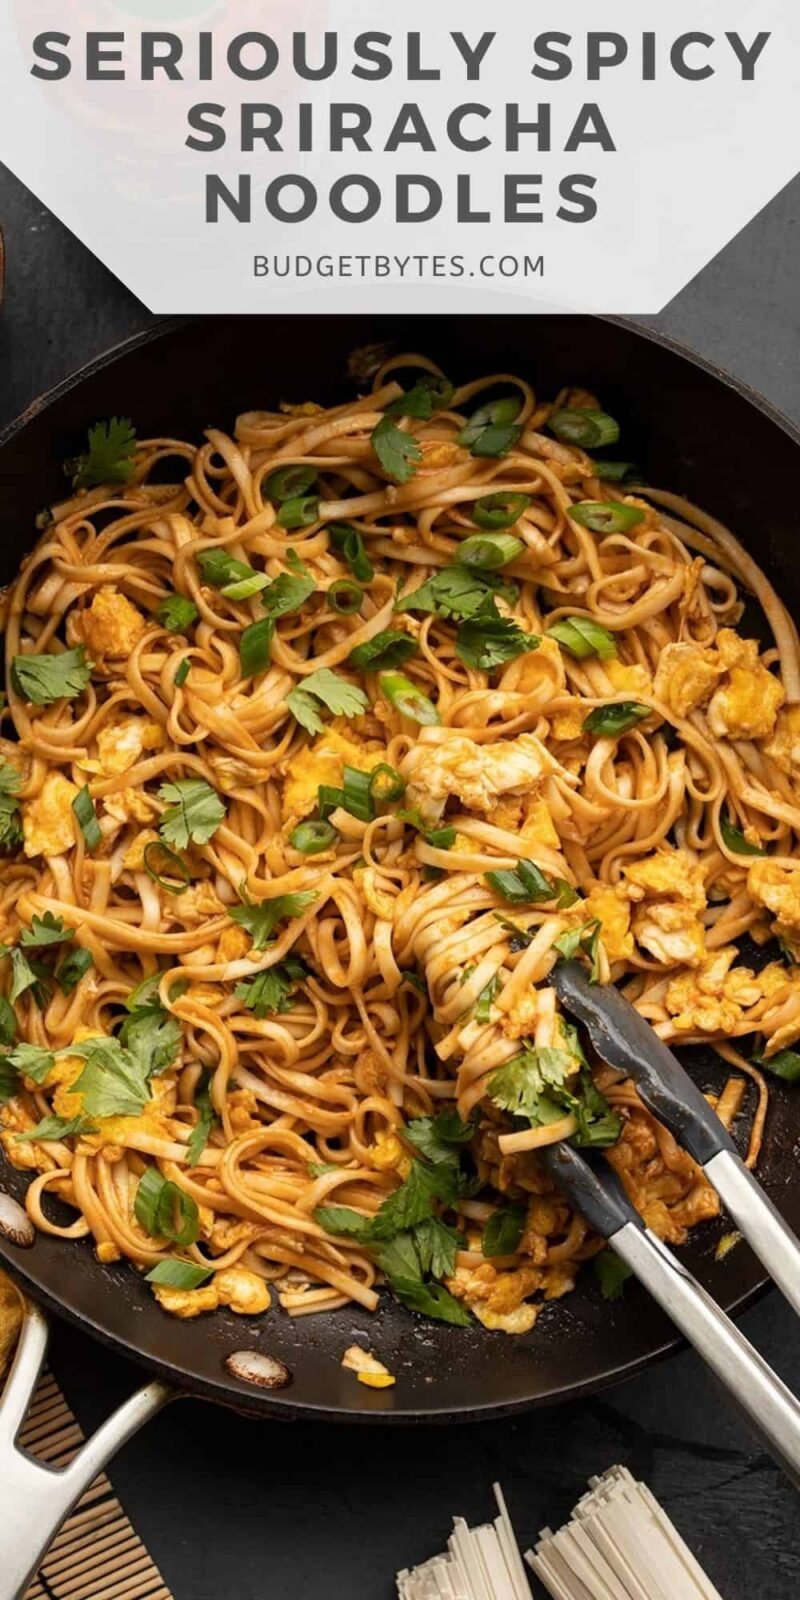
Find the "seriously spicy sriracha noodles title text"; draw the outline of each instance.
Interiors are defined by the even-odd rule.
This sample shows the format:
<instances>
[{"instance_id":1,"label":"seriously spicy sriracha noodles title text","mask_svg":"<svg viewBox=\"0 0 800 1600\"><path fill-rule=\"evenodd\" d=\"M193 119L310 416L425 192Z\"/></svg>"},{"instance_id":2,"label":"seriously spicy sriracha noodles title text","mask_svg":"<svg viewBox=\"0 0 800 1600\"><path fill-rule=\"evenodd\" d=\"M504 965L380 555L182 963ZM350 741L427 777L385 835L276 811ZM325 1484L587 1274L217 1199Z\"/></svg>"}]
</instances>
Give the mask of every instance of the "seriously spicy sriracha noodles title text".
<instances>
[{"instance_id":1,"label":"seriously spicy sriracha noodles title text","mask_svg":"<svg viewBox=\"0 0 800 1600\"><path fill-rule=\"evenodd\" d=\"M609 119L598 101L587 99L564 117L552 103L469 99L431 112L414 99L390 104L383 93L370 106L350 97L339 101L297 98L299 84L349 80L374 85L393 78L408 84L430 83L457 71L467 84L480 84L498 35L484 31L473 42L456 30L426 42L420 33L363 32L344 43L338 32L294 33L284 42L262 32L243 32L223 41L213 32L90 31L78 37L56 31L40 32L32 42L33 77L52 84L79 72L88 82L211 83L227 79L256 83L275 78L282 98L240 102L233 108L211 99L194 102L187 110L185 148L207 156L232 150L261 159L322 153L334 156L415 151L422 157L446 150L472 157L495 145L509 154L616 152ZM454 173L452 197L429 171L392 172L383 182L367 171L346 171L333 178L325 193L303 170L282 170L262 183L265 214L282 223L305 223L323 204L338 221L366 223L383 211L389 186L394 221L422 224L438 214L448 198L455 222L535 223L544 221L542 172L510 172L503 175L502 192L490 208L475 199L472 172ZM647 83L669 74L693 84L733 71L740 83L752 82L771 33L759 31L748 42L738 33L684 32L670 38L645 30L632 41L617 31L591 31L579 36L550 31L524 41L524 73L534 80L557 84L579 73L589 85L623 69ZM259 180L253 172L205 172L205 221L252 222ZM563 222L586 223L598 215L597 174L570 170L553 181L555 216Z\"/></svg>"}]
</instances>

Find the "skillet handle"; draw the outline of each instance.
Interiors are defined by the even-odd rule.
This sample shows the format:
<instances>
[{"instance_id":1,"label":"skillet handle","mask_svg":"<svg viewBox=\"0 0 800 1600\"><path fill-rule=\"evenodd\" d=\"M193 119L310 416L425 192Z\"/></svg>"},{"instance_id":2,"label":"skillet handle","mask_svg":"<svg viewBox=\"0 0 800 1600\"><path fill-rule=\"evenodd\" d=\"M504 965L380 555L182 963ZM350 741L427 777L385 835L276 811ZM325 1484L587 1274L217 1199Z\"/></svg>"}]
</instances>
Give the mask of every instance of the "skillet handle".
<instances>
[{"instance_id":1,"label":"skillet handle","mask_svg":"<svg viewBox=\"0 0 800 1600\"><path fill-rule=\"evenodd\" d=\"M176 1394L165 1385L154 1381L133 1394L93 1435L64 1470L56 1470L37 1461L16 1442L39 1377L47 1346L48 1323L41 1309L26 1302L25 1315L14 1361L0 1401L0 1478L6 1515L0 1519L0 1600L21 1600L51 1542L72 1508L112 1456Z\"/></svg>"}]
</instances>

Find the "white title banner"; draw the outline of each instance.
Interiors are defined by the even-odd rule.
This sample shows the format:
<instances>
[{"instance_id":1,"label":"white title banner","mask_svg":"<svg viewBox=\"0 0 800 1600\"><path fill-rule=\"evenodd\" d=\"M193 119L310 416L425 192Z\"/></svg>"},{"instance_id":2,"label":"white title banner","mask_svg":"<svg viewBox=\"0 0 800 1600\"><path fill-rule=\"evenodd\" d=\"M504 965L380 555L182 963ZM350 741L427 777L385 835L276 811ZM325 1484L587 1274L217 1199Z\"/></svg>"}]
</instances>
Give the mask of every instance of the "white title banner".
<instances>
[{"instance_id":1,"label":"white title banner","mask_svg":"<svg viewBox=\"0 0 800 1600\"><path fill-rule=\"evenodd\" d=\"M621 0L532 0L432 0L129 0L0 0L0 157L153 311L161 312L584 310L655 313L800 169L800 121L797 115L800 8L793 0Z\"/></svg>"}]
</instances>

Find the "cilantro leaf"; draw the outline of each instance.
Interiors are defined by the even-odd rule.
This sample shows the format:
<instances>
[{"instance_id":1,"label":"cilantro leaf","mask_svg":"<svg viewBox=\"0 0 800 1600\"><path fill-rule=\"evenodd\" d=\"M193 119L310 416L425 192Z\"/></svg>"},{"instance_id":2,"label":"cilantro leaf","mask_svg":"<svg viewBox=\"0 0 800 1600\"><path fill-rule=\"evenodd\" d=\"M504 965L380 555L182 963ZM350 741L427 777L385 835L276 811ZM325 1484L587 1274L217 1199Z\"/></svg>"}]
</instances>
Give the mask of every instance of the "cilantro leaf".
<instances>
[{"instance_id":1,"label":"cilantro leaf","mask_svg":"<svg viewBox=\"0 0 800 1600\"><path fill-rule=\"evenodd\" d=\"M84 690L90 680L92 667L87 660L83 646L58 653L18 655L13 658L11 670L12 682L18 694L31 705L47 705L62 699L75 698Z\"/></svg>"},{"instance_id":2,"label":"cilantro leaf","mask_svg":"<svg viewBox=\"0 0 800 1600\"><path fill-rule=\"evenodd\" d=\"M524 632L513 619L501 616L493 600L490 605L473 616L461 622L456 633L456 653L466 665L476 670L489 671L509 660L539 648L540 636Z\"/></svg>"},{"instance_id":3,"label":"cilantro leaf","mask_svg":"<svg viewBox=\"0 0 800 1600\"><path fill-rule=\"evenodd\" d=\"M120 1030L119 1041L129 1053L136 1066L146 1075L158 1075L168 1069L175 1061L182 1039L181 1021L159 1005L155 1004L134 1009L125 1020Z\"/></svg>"},{"instance_id":4,"label":"cilantro leaf","mask_svg":"<svg viewBox=\"0 0 800 1600\"><path fill-rule=\"evenodd\" d=\"M297 979L307 975L307 970L302 962L293 957L283 963L258 974L253 980L237 984L234 993L258 1019L272 1013L285 1013L292 1009L295 1003L291 995Z\"/></svg>"},{"instance_id":5,"label":"cilantro leaf","mask_svg":"<svg viewBox=\"0 0 800 1600\"><path fill-rule=\"evenodd\" d=\"M55 1063L55 1054L51 1051L20 1041L6 1058L17 1071L40 1085L45 1082Z\"/></svg>"},{"instance_id":6,"label":"cilantro leaf","mask_svg":"<svg viewBox=\"0 0 800 1600\"><path fill-rule=\"evenodd\" d=\"M4 760L0 760L0 848L13 849L21 842L22 836L21 818L18 801L16 797L21 781L20 774L12 764Z\"/></svg>"},{"instance_id":7,"label":"cilantro leaf","mask_svg":"<svg viewBox=\"0 0 800 1600\"><path fill-rule=\"evenodd\" d=\"M466 619L475 615L492 596L495 589L502 593L506 587L487 577L458 565L453 565L442 569L416 589L401 596L395 603L394 610L401 613L411 611L431 612L447 619L452 618Z\"/></svg>"},{"instance_id":8,"label":"cilantro leaf","mask_svg":"<svg viewBox=\"0 0 800 1600\"><path fill-rule=\"evenodd\" d=\"M250 933L255 951L266 948L278 923L285 918L293 918L299 916L309 908L317 898L316 891L301 891L264 900L254 905L245 904L228 910L231 919Z\"/></svg>"},{"instance_id":9,"label":"cilantro leaf","mask_svg":"<svg viewBox=\"0 0 800 1600\"><path fill-rule=\"evenodd\" d=\"M572 959L581 952L589 957L591 964L591 982L599 982L599 945L602 934L602 923L597 919L592 919L578 927L567 931L554 940L553 947L563 959Z\"/></svg>"},{"instance_id":10,"label":"cilantro leaf","mask_svg":"<svg viewBox=\"0 0 800 1600\"><path fill-rule=\"evenodd\" d=\"M166 842L180 849L186 849L190 843L204 844L211 838L225 819L226 809L218 794L204 779L182 779L163 784L158 791L158 798L165 802L171 802L160 818L159 831Z\"/></svg>"},{"instance_id":11,"label":"cilantro leaf","mask_svg":"<svg viewBox=\"0 0 800 1600\"><path fill-rule=\"evenodd\" d=\"M26 948L36 948L65 942L73 938L73 930L65 928L62 918L53 916L52 912L46 911L43 918L33 915L30 928L23 928L20 937L20 944Z\"/></svg>"},{"instance_id":12,"label":"cilantro leaf","mask_svg":"<svg viewBox=\"0 0 800 1600\"><path fill-rule=\"evenodd\" d=\"M265 610L271 617L275 618L297 611L314 592L316 587L314 579L309 576L294 576L288 573L282 573L262 592L262 602Z\"/></svg>"},{"instance_id":13,"label":"cilantro leaf","mask_svg":"<svg viewBox=\"0 0 800 1600\"><path fill-rule=\"evenodd\" d=\"M17 1023L15 1012L8 1000L0 996L0 1046L11 1046L16 1039Z\"/></svg>"},{"instance_id":14,"label":"cilantro leaf","mask_svg":"<svg viewBox=\"0 0 800 1600\"><path fill-rule=\"evenodd\" d=\"M205 1074L200 1088L196 1091L194 1104L199 1113L198 1119L192 1131L187 1144L187 1164L190 1168L197 1165L206 1147L210 1135L217 1122L211 1101L209 1075Z\"/></svg>"},{"instance_id":15,"label":"cilantro leaf","mask_svg":"<svg viewBox=\"0 0 800 1600\"><path fill-rule=\"evenodd\" d=\"M522 1051L504 1066L493 1072L488 1081L488 1093L498 1107L516 1116L527 1117L533 1126L548 1123L564 1115L564 1106L555 1103L549 1094L550 1090L563 1090L568 1075L574 1070L574 1059L568 1051L559 1049L537 1050L532 1046Z\"/></svg>"},{"instance_id":16,"label":"cilantro leaf","mask_svg":"<svg viewBox=\"0 0 800 1600\"><path fill-rule=\"evenodd\" d=\"M8 1056L2 1055L0 1059L0 1105L5 1104L16 1095L19 1086L16 1072Z\"/></svg>"},{"instance_id":17,"label":"cilantro leaf","mask_svg":"<svg viewBox=\"0 0 800 1600\"><path fill-rule=\"evenodd\" d=\"M616 1301L623 1294L626 1281L632 1276L632 1270L612 1249L607 1248L593 1258L593 1270L598 1280L603 1298L609 1301Z\"/></svg>"},{"instance_id":18,"label":"cilantro leaf","mask_svg":"<svg viewBox=\"0 0 800 1600\"><path fill-rule=\"evenodd\" d=\"M69 1047L69 1053L84 1057L84 1069L72 1086L72 1090L82 1096L83 1109L87 1115L101 1118L120 1115L138 1116L144 1109L150 1097L147 1076L149 1063L125 1049L117 1038L99 1036Z\"/></svg>"},{"instance_id":19,"label":"cilantro leaf","mask_svg":"<svg viewBox=\"0 0 800 1600\"><path fill-rule=\"evenodd\" d=\"M465 1248L466 1242L463 1236L454 1228L444 1222L438 1216L432 1215L423 1219L413 1230L414 1241L423 1273L438 1279L453 1275L457 1251Z\"/></svg>"},{"instance_id":20,"label":"cilantro leaf","mask_svg":"<svg viewBox=\"0 0 800 1600\"><path fill-rule=\"evenodd\" d=\"M80 946L76 946L74 950L67 954L57 967L54 973L55 979L64 994L71 994L79 982L92 966L93 962L90 951Z\"/></svg>"},{"instance_id":21,"label":"cilantro leaf","mask_svg":"<svg viewBox=\"0 0 800 1600\"><path fill-rule=\"evenodd\" d=\"M395 1234L420 1222L431 1214L434 1198L450 1204L455 1199L458 1189L457 1175L446 1163L433 1167L414 1160L407 1178L403 1185L384 1201L372 1222L370 1236L376 1240L388 1240Z\"/></svg>"},{"instance_id":22,"label":"cilantro leaf","mask_svg":"<svg viewBox=\"0 0 800 1600\"><path fill-rule=\"evenodd\" d=\"M387 476L395 482L402 484L410 480L415 474L419 462L422 458L422 451L416 439L398 427L386 414L377 425L371 435L372 446Z\"/></svg>"},{"instance_id":23,"label":"cilantro leaf","mask_svg":"<svg viewBox=\"0 0 800 1600\"><path fill-rule=\"evenodd\" d=\"M414 1118L399 1130L403 1138L408 1142L428 1161L435 1165L445 1164L457 1169L459 1162L459 1151L475 1134L478 1123L478 1113L474 1114L468 1123L463 1123L455 1111L446 1111L433 1116Z\"/></svg>"},{"instance_id":24,"label":"cilantro leaf","mask_svg":"<svg viewBox=\"0 0 800 1600\"><path fill-rule=\"evenodd\" d=\"M136 433L130 419L114 417L107 422L99 422L88 430L88 451L72 462L65 463L65 469L72 474L73 488L88 488L112 484L127 484L132 477L135 463Z\"/></svg>"},{"instance_id":25,"label":"cilantro leaf","mask_svg":"<svg viewBox=\"0 0 800 1600\"><path fill-rule=\"evenodd\" d=\"M0 954L10 956L12 975L12 980L8 998L12 1005L28 990L32 990L38 1003L42 996L42 983L46 972L37 965L32 965L18 947L10 948L6 946L0 946Z\"/></svg>"},{"instance_id":26,"label":"cilantro leaf","mask_svg":"<svg viewBox=\"0 0 800 1600\"><path fill-rule=\"evenodd\" d=\"M527 1213L525 1207L509 1205L498 1207L492 1214L485 1226L482 1239L482 1252L485 1257L504 1256L512 1254L518 1250L522 1237Z\"/></svg>"},{"instance_id":27,"label":"cilantro leaf","mask_svg":"<svg viewBox=\"0 0 800 1600\"><path fill-rule=\"evenodd\" d=\"M364 692L328 668L319 668L288 694L286 704L298 722L310 733L322 732L324 725L319 714L317 702L321 703L336 716L350 717L359 715L367 709L368 699Z\"/></svg>"},{"instance_id":28,"label":"cilantro leaf","mask_svg":"<svg viewBox=\"0 0 800 1600\"><path fill-rule=\"evenodd\" d=\"M317 1208L314 1213L314 1218L325 1231L331 1234L366 1241L371 1237L372 1218L368 1217L349 1207L335 1205Z\"/></svg>"},{"instance_id":29,"label":"cilantro leaf","mask_svg":"<svg viewBox=\"0 0 800 1600\"><path fill-rule=\"evenodd\" d=\"M439 1283L427 1283L397 1276L390 1279L390 1285L395 1296L407 1309L456 1326L472 1326L472 1319L466 1308Z\"/></svg>"},{"instance_id":30,"label":"cilantro leaf","mask_svg":"<svg viewBox=\"0 0 800 1600\"><path fill-rule=\"evenodd\" d=\"M60 1140L86 1133L93 1133L98 1130L87 1117L81 1115L69 1119L56 1115L47 1115L35 1127L27 1132L16 1135L17 1142L23 1142L37 1140Z\"/></svg>"}]
</instances>

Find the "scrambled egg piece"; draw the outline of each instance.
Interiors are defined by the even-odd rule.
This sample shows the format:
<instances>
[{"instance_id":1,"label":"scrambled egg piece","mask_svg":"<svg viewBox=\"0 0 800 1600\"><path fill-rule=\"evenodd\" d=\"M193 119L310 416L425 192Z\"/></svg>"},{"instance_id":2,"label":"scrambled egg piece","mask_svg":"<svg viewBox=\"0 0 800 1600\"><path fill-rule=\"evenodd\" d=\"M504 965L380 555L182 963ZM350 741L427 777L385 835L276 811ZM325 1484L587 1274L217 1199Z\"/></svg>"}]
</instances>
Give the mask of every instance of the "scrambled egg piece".
<instances>
[{"instance_id":1,"label":"scrambled egg piece","mask_svg":"<svg viewBox=\"0 0 800 1600\"><path fill-rule=\"evenodd\" d=\"M704 867L684 849L665 846L649 857L623 865L623 875L627 881L629 899L639 901L648 896L667 896L680 898L696 910L704 909L706 901L704 882Z\"/></svg>"},{"instance_id":2,"label":"scrambled egg piece","mask_svg":"<svg viewBox=\"0 0 800 1600\"><path fill-rule=\"evenodd\" d=\"M683 718L707 700L715 688L723 670L717 651L696 643L669 643L661 652L654 682L655 695L678 717Z\"/></svg>"},{"instance_id":3,"label":"scrambled egg piece","mask_svg":"<svg viewBox=\"0 0 800 1600\"><path fill-rule=\"evenodd\" d=\"M4 1275L0 1275L0 1378L3 1375L14 1350L22 1321L22 1303L19 1295L10 1280Z\"/></svg>"},{"instance_id":4,"label":"scrambled egg piece","mask_svg":"<svg viewBox=\"0 0 800 1600\"><path fill-rule=\"evenodd\" d=\"M773 913L778 920L773 926L775 932L782 933L784 926L788 930L800 930L800 866L783 867L766 859L756 859L749 868L747 886L750 897Z\"/></svg>"},{"instance_id":5,"label":"scrambled egg piece","mask_svg":"<svg viewBox=\"0 0 800 1600\"><path fill-rule=\"evenodd\" d=\"M98 759L83 760L80 764L84 770L110 776L119 775L127 770L137 762L145 750L152 750L160 747L163 742L163 734L158 724L146 718L130 715L109 722L97 734Z\"/></svg>"},{"instance_id":6,"label":"scrambled egg piece","mask_svg":"<svg viewBox=\"0 0 800 1600\"><path fill-rule=\"evenodd\" d=\"M697 1032L709 1034L733 1034L743 1017L743 1007L755 1004L761 997L762 991L759 981L749 968L729 970L738 953L734 945L718 950L704 960L697 971L680 975L670 981L666 992L665 1004L673 1019L673 1027L680 1032Z\"/></svg>"},{"instance_id":7,"label":"scrambled egg piece","mask_svg":"<svg viewBox=\"0 0 800 1600\"><path fill-rule=\"evenodd\" d=\"M694 967L700 965L706 954L704 927L697 914L705 907L704 870L684 849L665 847L642 861L626 864L623 868L629 897L633 902L645 901L634 914L632 929L637 942L660 962L666 965L681 963Z\"/></svg>"},{"instance_id":8,"label":"scrambled egg piece","mask_svg":"<svg viewBox=\"0 0 800 1600\"><path fill-rule=\"evenodd\" d=\"M560 839L545 801L539 799L533 805L521 830L521 837L524 842L533 846L549 847L557 850L560 849Z\"/></svg>"},{"instance_id":9,"label":"scrambled egg piece","mask_svg":"<svg viewBox=\"0 0 800 1600\"><path fill-rule=\"evenodd\" d=\"M355 1372L358 1381L366 1386L374 1388L386 1388L394 1385L397 1379L374 1355L357 1345L351 1345L344 1354L340 1365L345 1369Z\"/></svg>"},{"instance_id":10,"label":"scrambled egg piece","mask_svg":"<svg viewBox=\"0 0 800 1600\"><path fill-rule=\"evenodd\" d=\"M800 706L792 706L779 711L775 728L771 739L764 747L766 755L776 762L781 770L791 776L795 776L800 768Z\"/></svg>"},{"instance_id":11,"label":"scrambled egg piece","mask_svg":"<svg viewBox=\"0 0 800 1600\"><path fill-rule=\"evenodd\" d=\"M72 645L84 644L95 661L105 657L122 658L130 654L139 642L147 626L146 617L113 585L107 585L96 592L87 610L70 612L67 623L67 638Z\"/></svg>"},{"instance_id":12,"label":"scrambled egg piece","mask_svg":"<svg viewBox=\"0 0 800 1600\"><path fill-rule=\"evenodd\" d=\"M362 771L369 771L381 760L381 753L366 750L363 745L344 735L332 725L309 746L292 757L282 798L282 813L285 824L294 824L316 808L319 785L341 787L343 780L343 767L347 765Z\"/></svg>"},{"instance_id":13,"label":"scrambled egg piece","mask_svg":"<svg viewBox=\"0 0 800 1600\"><path fill-rule=\"evenodd\" d=\"M230 1267L217 1273L209 1283L197 1289L185 1291L154 1285L155 1296L163 1308L179 1318L189 1319L222 1306L228 1306L235 1314L247 1316L259 1315L270 1307L269 1289L265 1281L256 1273L239 1267Z\"/></svg>"},{"instance_id":14,"label":"scrambled egg piece","mask_svg":"<svg viewBox=\"0 0 800 1600\"><path fill-rule=\"evenodd\" d=\"M39 855L54 856L62 854L75 844L75 822L71 804L79 794L79 788L59 772L51 771L45 779L40 793L23 807L24 852L29 858Z\"/></svg>"},{"instance_id":15,"label":"scrambled egg piece","mask_svg":"<svg viewBox=\"0 0 800 1600\"><path fill-rule=\"evenodd\" d=\"M216 958L219 963L234 961L243 957L251 951L252 941L246 930L232 924L224 929L219 939L217 947Z\"/></svg>"},{"instance_id":16,"label":"scrambled egg piece","mask_svg":"<svg viewBox=\"0 0 800 1600\"><path fill-rule=\"evenodd\" d=\"M616 658L604 663L606 673L615 689L621 692L642 693L652 693L653 684L650 674L642 664L625 664Z\"/></svg>"},{"instance_id":17,"label":"scrambled egg piece","mask_svg":"<svg viewBox=\"0 0 800 1600\"><path fill-rule=\"evenodd\" d=\"M155 798L146 794L144 790L128 787L103 797L102 802L102 812L117 822L124 823L129 821L148 822L154 819L159 813L161 808Z\"/></svg>"},{"instance_id":18,"label":"scrambled egg piece","mask_svg":"<svg viewBox=\"0 0 800 1600\"><path fill-rule=\"evenodd\" d=\"M715 736L745 739L760 739L768 737L774 729L778 710L785 698L785 691L781 681L759 662L757 641L742 639L731 630L721 630L718 639L719 655L728 673L728 682L717 689L708 706L708 719L710 730Z\"/></svg>"},{"instance_id":19,"label":"scrambled egg piece","mask_svg":"<svg viewBox=\"0 0 800 1600\"><path fill-rule=\"evenodd\" d=\"M551 725L551 734L554 740L562 742L570 742L578 740L582 737L584 715L578 711L571 711L557 714L553 717Z\"/></svg>"},{"instance_id":20,"label":"scrambled egg piece","mask_svg":"<svg viewBox=\"0 0 800 1600\"><path fill-rule=\"evenodd\" d=\"M145 871L144 851L148 844L159 842L159 835L154 829L145 829L137 834L127 847L122 857L122 865L125 870L134 871Z\"/></svg>"},{"instance_id":21,"label":"scrambled egg piece","mask_svg":"<svg viewBox=\"0 0 800 1600\"><path fill-rule=\"evenodd\" d=\"M634 954L634 942L630 930L630 907L625 889L604 885L599 885L591 890L581 909L586 919L600 921L602 941L610 961L625 960Z\"/></svg>"},{"instance_id":22,"label":"scrambled egg piece","mask_svg":"<svg viewBox=\"0 0 800 1600\"><path fill-rule=\"evenodd\" d=\"M490 814L498 794L525 792L540 781L547 769L545 755L538 740L530 734L522 734L511 740L499 740L493 744L478 744L466 734L454 733L436 743L425 735L431 732L440 735L441 729L423 730L418 741L403 760L401 771L408 784L406 805L419 808L426 821L434 822L440 818L450 797L456 796L464 808Z\"/></svg>"},{"instance_id":23,"label":"scrambled egg piece","mask_svg":"<svg viewBox=\"0 0 800 1600\"><path fill-rule=\"evenodd\" d=\"M503 1013L502 1022L503 1030L507 1037L515 1039L533 1036L538 1016L538 992L534 989L522 994L508 1012Z\"/></svg>"},{"instance_id":24,"label":"scrambled egg piece","mask_svg":"<svg viewBox=\"0 0 800 1600\"><path fill-rule=\"evenodd\" d=\"M390 1131L379 1131L373 1144L369 1147L368 1158L370 1165L378 1170L395 1170L404 1179L408 1176L411 1166L411 1156L396 1134Z\"/></svg>"},{"instance_id":25,"label":"scrambled egg piece","mask_svg":"<svg viewBox=\"0 0 800 1600\"><path fill-rule=\"evenodd\" d=\"M447 1286L455 1298L463 1301L486 1328L509 1333L524 1333L533 1327L540 1309L539 1305L525 1304L526 1297L542 1286L542 1274L537 1267L520 1267L512 1271L502 1272L487 1262L476 1268L459 1266L452 1278L446 1280Z\"/></svg>"}]
</instances>

